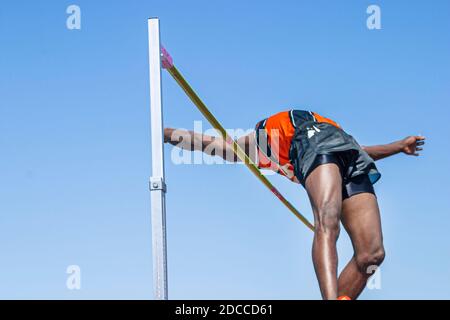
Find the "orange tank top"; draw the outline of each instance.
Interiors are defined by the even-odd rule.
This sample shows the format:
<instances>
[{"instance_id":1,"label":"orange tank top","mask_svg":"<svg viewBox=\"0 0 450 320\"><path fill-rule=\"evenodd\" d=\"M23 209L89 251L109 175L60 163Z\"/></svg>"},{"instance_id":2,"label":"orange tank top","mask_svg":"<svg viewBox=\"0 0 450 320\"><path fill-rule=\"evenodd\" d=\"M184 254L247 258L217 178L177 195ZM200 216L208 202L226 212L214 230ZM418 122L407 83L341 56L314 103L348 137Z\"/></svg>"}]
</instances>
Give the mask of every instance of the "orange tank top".
<instances>
[{"instance_id":1,"label":"orange tank top","mask_svg":"<svg viewBox=\"0 0 450 320\"><path fill-rule=\"evenodd\" d=\"M289 156L292 140L297 128L303 123L309 121L328 123L339 128L341 128L337 123L314 112L299 110L291 110L278 113L258 123L255 128L258 153L258 159L257 163L259 168L264 169L270 169L277 172L298 183L294 173L294 169Z\"/></svg>"}]
</instances>

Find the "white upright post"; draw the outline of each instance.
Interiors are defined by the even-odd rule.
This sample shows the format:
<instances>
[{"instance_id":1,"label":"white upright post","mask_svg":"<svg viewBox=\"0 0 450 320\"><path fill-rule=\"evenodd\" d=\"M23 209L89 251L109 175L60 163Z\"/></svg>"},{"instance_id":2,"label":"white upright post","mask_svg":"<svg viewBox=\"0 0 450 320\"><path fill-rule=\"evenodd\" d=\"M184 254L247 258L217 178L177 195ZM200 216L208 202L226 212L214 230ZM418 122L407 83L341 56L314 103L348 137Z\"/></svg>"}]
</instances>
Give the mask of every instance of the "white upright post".
<instances>
[{"instance_id":1,"label":"white upright post","mask_svg":"<svg viewBox=\"0 0 450 320\"><path fill-rule=\"evenodd\" d=\"M153 278L154 298L158 300L164 300L168 299L167 269L166 226L165 198L166 188L164 177L164 156L163 151L164 137L162 97L161 84L161 66L160 43L159 18L149 18L148 23L149 49L149 63L151 120L152 168L152 176L150 179L151 201L152 244L153 256Z\"/></svg>"}]
</instances>

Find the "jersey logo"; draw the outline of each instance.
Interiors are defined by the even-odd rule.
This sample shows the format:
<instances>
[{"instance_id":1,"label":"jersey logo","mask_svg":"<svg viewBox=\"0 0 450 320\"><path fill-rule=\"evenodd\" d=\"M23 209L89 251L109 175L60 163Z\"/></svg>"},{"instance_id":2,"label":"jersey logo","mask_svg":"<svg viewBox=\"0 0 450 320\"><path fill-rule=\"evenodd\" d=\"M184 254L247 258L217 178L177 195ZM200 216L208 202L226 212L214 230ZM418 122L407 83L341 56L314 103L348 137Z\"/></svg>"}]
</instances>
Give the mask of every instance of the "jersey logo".
<instances>
[{"instance_id":1,"label":"jersey logo","mask_svg":"<svg viewBox=\"0 0 450 320\"><path fill-rule=\"evenodd\" d=\"M307 131L308 129L307 133L308 139L310 139L314 136L316 132L318 133L322 131L315 126L312 126L312 128L308 128Z\"/></svg>"}]
</instances>

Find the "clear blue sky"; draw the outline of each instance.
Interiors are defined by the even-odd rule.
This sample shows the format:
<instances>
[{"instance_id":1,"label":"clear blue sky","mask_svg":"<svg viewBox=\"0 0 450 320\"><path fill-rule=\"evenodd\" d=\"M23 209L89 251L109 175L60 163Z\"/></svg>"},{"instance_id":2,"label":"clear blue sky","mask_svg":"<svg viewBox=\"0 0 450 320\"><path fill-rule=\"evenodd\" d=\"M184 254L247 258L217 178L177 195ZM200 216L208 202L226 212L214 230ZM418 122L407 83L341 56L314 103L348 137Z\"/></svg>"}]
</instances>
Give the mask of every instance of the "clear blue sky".
<instances>
[{"instance_id":1,"label":"clear blue sky","mask_svg":"<svg viewBox=\"0 0 450 320\"><path fill-rule=\"evenodd\" d=\"M450 90L450 2L446 0L348 1L133 1L3 1L0 9L0 298L117 299L152 299L150 207L148 185L150 166L147 37L147 17L161 17L162 38L179 67L226 128L250 128L265 116L292 107L314 110L336 120L363 144L386 143L413 134L427 135L428 143L421 159L400 155L377 164L384 175L376 186L382 213L387 258L382 268L382 289L364 292L363 299L450 298L450 191L449 182ZM166 166L168 190L167 199L170 297L176 299L316 299L320 297L310 257L312 234L281 205L242 165L175 165L169 161ZM190 128L202 118L168 75L164 75L165 122L167 126ZM304 190L281 177L269 178L311 219L311 212ZM82 7L82 30L69 31L66 27L66 7L72 3ZM382 8L382 31L369 31L366 27L366 8L373 3ZM67 265L80 265L82 273L82 289L70 292L65 285ZM353 251L345 233L339 242L341 268ZM166 147L167 159L173 149Z\"/></svg>"}]
</instances>

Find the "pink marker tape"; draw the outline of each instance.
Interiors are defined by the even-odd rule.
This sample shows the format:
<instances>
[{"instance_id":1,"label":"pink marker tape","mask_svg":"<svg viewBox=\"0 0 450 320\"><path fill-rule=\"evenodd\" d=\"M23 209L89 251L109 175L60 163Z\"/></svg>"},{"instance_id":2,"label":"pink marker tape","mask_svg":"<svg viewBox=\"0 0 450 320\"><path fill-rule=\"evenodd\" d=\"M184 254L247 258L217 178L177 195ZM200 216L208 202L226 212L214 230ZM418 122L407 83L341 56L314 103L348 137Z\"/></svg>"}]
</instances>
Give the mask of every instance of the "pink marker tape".
<instances>
[{"instance_id":1,"label":"pink marker tape","mask_svg":"<svg viewBox=\"0 0 450 320\"><path fill-rule=\"evenodd\" d=\"M170 55L167 51L162 45L161 47L161 59L163 68L168 69L172 68L174 66L172 57Z\"/></svg>"}]
</instances>

